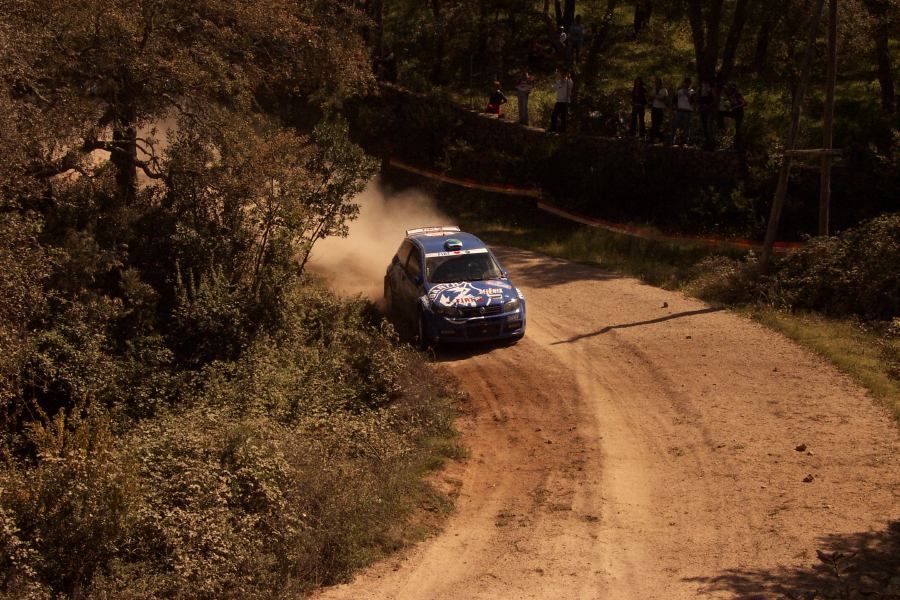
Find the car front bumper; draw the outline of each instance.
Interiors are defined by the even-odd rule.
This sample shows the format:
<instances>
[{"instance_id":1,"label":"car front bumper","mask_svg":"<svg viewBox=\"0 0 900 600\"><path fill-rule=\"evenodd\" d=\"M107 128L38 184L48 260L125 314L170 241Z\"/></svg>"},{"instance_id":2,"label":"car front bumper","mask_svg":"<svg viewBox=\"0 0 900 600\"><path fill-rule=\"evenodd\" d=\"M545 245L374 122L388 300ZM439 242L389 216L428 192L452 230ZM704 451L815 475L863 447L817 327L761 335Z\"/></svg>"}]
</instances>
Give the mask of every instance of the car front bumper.
<instances>
[{"instance_id":1,"label":"car front bumper","mask_svg":"<svg viewBox=\"0 0 900 600\"><path fill-rule=\"evenodd\" d=\"M524 306L515 311L494 316L452 319L430 313L426 320L427 328L426 332L431 341L438 343L451 343L513 339L523 337L525 330L525 313Z\"/></svg>"}]
</instances>

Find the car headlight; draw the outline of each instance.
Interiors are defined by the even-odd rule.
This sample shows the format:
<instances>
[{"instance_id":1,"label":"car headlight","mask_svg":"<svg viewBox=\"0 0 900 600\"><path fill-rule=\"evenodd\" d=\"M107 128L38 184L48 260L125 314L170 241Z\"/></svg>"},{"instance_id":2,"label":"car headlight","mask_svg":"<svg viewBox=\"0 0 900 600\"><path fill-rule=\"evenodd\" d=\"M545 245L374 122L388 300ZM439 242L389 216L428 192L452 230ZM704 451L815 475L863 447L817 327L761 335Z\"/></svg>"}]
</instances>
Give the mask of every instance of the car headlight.
<instances>
[{"instance_id":1,"label":"car headlight","mask_svg":"<svg viewBox=\"0 0 900 600\"><path fill-rule=\"evenodd\" d=\"M520 307L520 299L513 299L505 302L503 306L503 312L512 312L516 310Z\"/></svg>"},{"instance_id":2,"label":"car headlight","mask_svg":"<svg viewBox=\"0 0 900 600\"><path fill-rule=\"evenodd\" d=\"M438 303L434 303L432 307L434 313L437 315L449 318L455 318L460 316L460 310L454 306L448 306Z\"/></svg>"}]
</instances>

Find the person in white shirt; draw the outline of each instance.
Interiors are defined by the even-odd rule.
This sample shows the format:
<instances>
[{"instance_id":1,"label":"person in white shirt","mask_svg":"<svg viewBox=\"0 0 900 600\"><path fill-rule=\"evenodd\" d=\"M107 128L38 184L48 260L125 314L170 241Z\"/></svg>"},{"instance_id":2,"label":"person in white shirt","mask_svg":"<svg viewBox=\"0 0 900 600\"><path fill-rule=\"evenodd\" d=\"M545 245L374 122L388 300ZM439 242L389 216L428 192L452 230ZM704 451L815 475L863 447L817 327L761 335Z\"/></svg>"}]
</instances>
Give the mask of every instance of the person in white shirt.
<instances>
[{"instance_id":1,"label":"person in white shirt","mask_svg":"<svg viewBox=\"0 0 900 600\"><path fill-rule=\"evenodd\" d=\"M670 145L674 145L676 133L678 129L682 130L684 135L683 140L683 145L687 145L690 141L691 125L692 115L694 111L695 99L695 92L691 85L691 78L685 78L680 86L675 93L675 110L673 116L669 140Z\"/></svg>"},{"instance_id":2,"label":"person in white shirt","mask_svg":"<svg viewBox=\"0 0 900 600\"><path fill-rule=\"evenodd\" d=\"M573 82L567 69L559 69L560 77L553 87L556 94L556 103L551 114L551 121L549 131L558 131L561 133L565 132L567 118L568 108L572 98ZM557 123L559 123L559 129L557 129Z\"/></svg>"},{"instance_id":3,"label":"person in white shirt","mask_svg":"<svg viewBox=\"0 0 900 600\"><path fill-rule=\"evenodd\" d=\"M665 110L668 104L668 90L663 84L660 78L656 76L651 93L651 127L649 137L651 144L657 140L662 140L662 127Z\"/></svg>"},{"instance_id":4,"label":"person in white shirt","mask_svg":"<svg viewBox=\"0 0 900 600\"><path fill-rule=\"evenodd\" d=\"M520 78L517 84L516 89L518 103L519 123L525 125L529 125L528 105L528 101L530 93L533 89L534 85L534 78L527 70L523 70Z\"/></svg>"}]
</instances>

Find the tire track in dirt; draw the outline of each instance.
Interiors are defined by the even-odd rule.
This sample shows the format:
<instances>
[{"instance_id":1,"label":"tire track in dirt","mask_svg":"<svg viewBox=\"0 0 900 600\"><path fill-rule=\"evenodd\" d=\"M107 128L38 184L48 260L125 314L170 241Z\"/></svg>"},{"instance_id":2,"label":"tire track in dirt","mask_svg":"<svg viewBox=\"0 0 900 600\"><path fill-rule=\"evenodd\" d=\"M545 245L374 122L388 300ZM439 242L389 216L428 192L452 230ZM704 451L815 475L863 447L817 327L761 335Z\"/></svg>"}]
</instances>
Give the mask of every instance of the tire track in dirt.
<instances>
[{"instance_id":1,"label":"tire track in dirt","mask_svg":"<svg viewBox=\"0 0 900 600\"><path fill-rule=\"evenodd\" d=\"M780 576L811 565L824 536L883 530L889 520L900 518L900 446L896 424L857 386L818 358L769 330L727 311L714 311L696 300L595 269L519 250L502 249L497 252L528 299L530 330L519 345L470 354L442 353L442 359L471 396L471 412L460 423L471 457L449 467L445 476L462 481L457 508L441 534L364 572L353 583L324 591L320 598L608 598L774 597ZM793 450L802 442L810 452Z\"/></svg>"}]
</instances>

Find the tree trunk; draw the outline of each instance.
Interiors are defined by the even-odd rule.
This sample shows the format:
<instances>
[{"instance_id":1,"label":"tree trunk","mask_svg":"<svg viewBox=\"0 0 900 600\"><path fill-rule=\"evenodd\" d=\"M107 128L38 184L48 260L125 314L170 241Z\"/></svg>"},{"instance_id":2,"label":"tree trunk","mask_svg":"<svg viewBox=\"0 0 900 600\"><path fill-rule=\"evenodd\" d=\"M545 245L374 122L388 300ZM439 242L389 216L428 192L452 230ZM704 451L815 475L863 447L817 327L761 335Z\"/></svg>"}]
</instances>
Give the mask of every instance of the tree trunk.
<instances>
[{"instance_id":1,"label":"tree trunk","mask_svg":"<svg viewBox=\"0 0 900 600\"><path fill-rule=\"evenodd\" d=\"M697 72L700 80L726 79L731 76L734 67L737 50L747 18L748 0L737 0L723 53L721 72L719 68L720 38L724 0L688 0L687 4L688 18L691 29L695 52Z\"/></svg>"},{"instance_id":2,"label":"tree trunk","mask_svg":"<svg viewBox=\"0 0 900 600\"><path fill-rule=\"evenodd\" d=\"M700 0L689 0L687 6L688 18L691 30L693 44L694 46L696 67L698 71L702 75L705 56L705 31L703 23L703 16Z\"/></svg>"},{"instance_id":3,"label":"tree trunk","mask_svg":"<svg viewBox=\"0 0 900 600\"><path fill-rule=\"evenodd\" d=\"M704 57L702 66L698 64L698 71L701 79L711 79L715 77L719 53L719 42L722 17L722 10L723 0L711 0L708 4L706 47L704 50Z\"/></svg>"},{"instance_id":4,"label":"tree trunk","mask_svg":"<svg viewBox=\"0 0 900 600\"><path fill-rule=\"evenodd\" d=\"M633 26L635 37L637 38L642 30L649 25L653 7L652 0L635 0L634 7L634 13Z\"/></svg>"},{"instance_id":5,"label":"tree trunk","mask_svg":"<svg viewBox=\"0 0 900 600\"><path fill-rule=\"evenodd\" d=\"M384 0L372 0L370 4L371 17L374 22L375 26L374 38L373 42L378 56L382 56L385 54L384 49L383 20L384 4Z\"/></svg>"},{"instance_id":6,"label":"tree trunk","mask_svg":"<svg viewBox=\"0 0 900 600\"><path fill-rule=\"evenodd\" d=\"M555 13L556 17L556 26L557 28L564 25L563 20L563 12L560 0L554 0Z\"/></svg>"},{"instance_id":7,"label":"tree trunk","mask_svg":"<svg viewBox=\"0 0 900 600\"><path fill-rule=\"evenodd\" d=\"M737 49L747 18L749 0L737 0L732 23L727 36L724 48L721 67L718 74L719 82L724 84L731 78L734 68Z\"/></svg>"},{"instance_id":8,"label":"tree trunk","mask_svg":"<svg viewBox=\"0 0 900 600\"><path fill-rule=\"evenodd\" d=\"M113 142L117 148L111 152L110 161L115 168L115 178L117 193L117 203L126 206L132 204L136 197L137 181L137 171L136 160L137 156L136 131L134 127L128 125L113 130Z\"/></svg>"},{"instance_id":9,"label":"tree trunk","mask_svg":"<svg viewBox=\"0 0 900 600\"><path fill-rule=\"evenodd\" d=\"M895 93L893 77L891 70L889 46L889 37L891 26L888 1L883 0L868 0L864 3L875 21L874 33L874 45L877 70L877 75L881 90L881 101L883 111L888 114L893 114L895 107Z\"/></svg>"},{"instance_id":10,"label":"tree trunk","mask_svg":"<svg viewBox=\"0 0 900 600\"><path fill-rule=\"evenodd\" d=\"M442 10L441 0L431 0L430 4L434 20L435 34L435 54L432 66L431 80L434 84L439 85L443 82L444 76L444 68L443 68L446 50L446 36Z\"/></svg>"},{"instance_id":11,"label":"tree trunk","mask_svg":"<svg viewBox=\"0 0 900 600\"><path fill-rule=\"evenodd\" d=\"M777 27L782 15L782 10L775 9L774 2L764 14L756 39L752 68L753 72L757 74L763 74L766 70L768 65L769 49L772 31Z\"/></svg>"},{"instance_id":12,"label":"tree trunk","mask_svg":"<svg viewBox=\"0 0 900 600\"><path fill-rule=\"evenodd\" d=\"M595 30L591 40L591 44L585 62L582 80L583 84L583 88L590 90L597 78L599 69L599 58L608 40L613 18L613 13L619 0L608 0L603 20Z\"/></svg>"},{"instance_id":13,"label":"tree trunk","mask_svg":"<svg viewBox=\"0 0 900 600\"><path fill-rule=\"evenodd\" d=\"M568 31L574 21L575 16L576 4L576 0L565 0L565 3L563 15L563 23L567 31Z\"/></svg>"}]
</instances>

